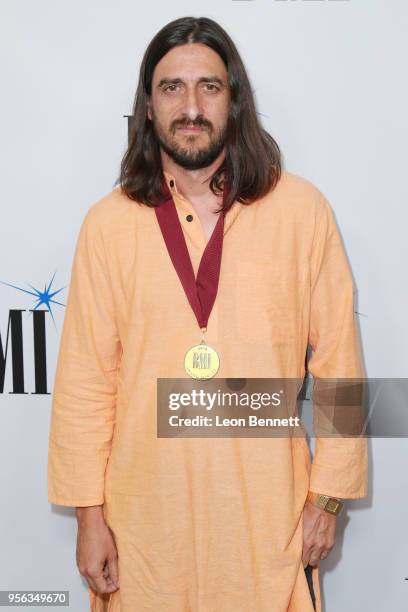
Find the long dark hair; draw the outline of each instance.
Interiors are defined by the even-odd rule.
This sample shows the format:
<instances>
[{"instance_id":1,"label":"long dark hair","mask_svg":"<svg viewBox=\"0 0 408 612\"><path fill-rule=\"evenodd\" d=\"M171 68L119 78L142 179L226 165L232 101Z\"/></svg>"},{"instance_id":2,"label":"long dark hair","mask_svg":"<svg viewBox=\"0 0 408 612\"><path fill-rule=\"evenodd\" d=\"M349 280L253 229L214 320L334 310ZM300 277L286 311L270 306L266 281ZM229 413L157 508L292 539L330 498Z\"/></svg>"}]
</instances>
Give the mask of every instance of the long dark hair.
<instances>
[{"instance_id":1,"label":"long dark hair","mask_svg":"<svg viewBox=\"0 0 408 612\"><path fill-rule=\"evenodd\" d=\"M263 196L276 185L281 175L281 154L278 145L269 133L263 129L258 119L249 79L239 54L232 40L220 25L208 18L183 17L170 22L158 32L147 47L140 68L139 81L134 101L128 146L121 162L120 176L116 181L129 198L151 206L158 205L162 196L163 174L161 164L160 148L153 130L153 125L147 115L147 103L151 94L152 81L154 69L163 56L174 47L191 43L202 43L214 50L222 59L227 69L230 91L230 104L225 143L226 157L212 177L209 185L214 194L221 195L226 177L229 188L223 205L226 212L235 200L248 204Z\"/></svg>"}]
</instances>

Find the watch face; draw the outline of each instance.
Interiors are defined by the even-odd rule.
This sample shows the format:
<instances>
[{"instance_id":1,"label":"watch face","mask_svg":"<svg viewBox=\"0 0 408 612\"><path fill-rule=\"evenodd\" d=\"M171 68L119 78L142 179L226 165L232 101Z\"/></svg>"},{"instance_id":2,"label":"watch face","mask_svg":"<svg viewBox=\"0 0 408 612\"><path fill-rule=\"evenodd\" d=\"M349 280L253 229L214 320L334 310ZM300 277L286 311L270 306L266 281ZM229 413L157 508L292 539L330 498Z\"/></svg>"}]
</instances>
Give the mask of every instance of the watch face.
<instances>
[{"instance_id":1,"label":"watch face","mask_svg":"<svg viewBox=\"0 0 408 612\"><path fill-rule=\"evenodd\" d=\"M338 512L340 508L340 503L335 500L331 499L327 502L326 509L328 511L334 513L334 514Z\"/></svg>"}]
</instances>

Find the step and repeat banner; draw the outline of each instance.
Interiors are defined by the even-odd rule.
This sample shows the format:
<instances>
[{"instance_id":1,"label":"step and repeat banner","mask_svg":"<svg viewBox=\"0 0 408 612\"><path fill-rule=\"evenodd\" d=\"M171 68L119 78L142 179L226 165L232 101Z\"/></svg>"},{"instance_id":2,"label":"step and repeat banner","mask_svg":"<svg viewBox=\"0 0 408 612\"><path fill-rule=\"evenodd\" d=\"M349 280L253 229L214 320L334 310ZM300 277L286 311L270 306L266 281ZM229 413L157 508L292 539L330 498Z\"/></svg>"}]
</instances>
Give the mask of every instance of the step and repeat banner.
<instances>
[{"instance_id":1,"label":"step and repeat banner","mask_svg":"<svg viewBox=\"0 0 408 612\"><path fill-rule=\"evenodd\" d=\"M403 380L407 375L407 221L406 143L408 138L406 65L408 8L404 0L240 0L151 2L147 3L98 1L4 0L0 3L1 86L0 106L2 194L1 198L0 327L0 446L1 452L0 591L69 591L70 609L79 612L89 610L86 583L77 570L75 556L77 526L74 509L47 503L47 454L53 384L75 245L80 226L89 207L113 188L125 148L140 63L147 45L161 27L180 16L207 16L217 21L233 37L248 71L262 123L280 145L286 169L310 180L327 196L336 217L353 272L357 315L367 377ZM408 439L391 428L369 439L369 493L366 498L347 502L347 510L338 520L337 544L327 559L320 562L322 595L326 612L404 611L408 604L408 548L406 525L408 502Z\"/></svg>"}]
</instances>

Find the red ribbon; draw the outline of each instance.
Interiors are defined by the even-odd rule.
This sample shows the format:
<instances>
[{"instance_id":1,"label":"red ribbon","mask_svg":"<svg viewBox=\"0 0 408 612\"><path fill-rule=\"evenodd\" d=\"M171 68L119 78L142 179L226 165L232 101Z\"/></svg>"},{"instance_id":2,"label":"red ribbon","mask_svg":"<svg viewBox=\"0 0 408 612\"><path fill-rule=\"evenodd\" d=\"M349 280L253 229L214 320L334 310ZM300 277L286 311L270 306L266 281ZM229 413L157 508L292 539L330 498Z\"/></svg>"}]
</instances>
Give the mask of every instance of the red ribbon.
<instances>
[{"instance_id":1,"label":"red ribbon","mask_svg":"<svg viewBox=\"0 0 408 612\"><path fill-rule=\"evenodd\" d=\"M171 191L168 187L166 180L163 180L163 189L164 199L154 208L168 252L201 329L207 327L208 320L217 294L221 262L225 213L223 209L219 214L219 218L201 258L196 279L183 232ZM223 189L223 201L225 200L226 188Z\"/></svg>"}]
</instances>

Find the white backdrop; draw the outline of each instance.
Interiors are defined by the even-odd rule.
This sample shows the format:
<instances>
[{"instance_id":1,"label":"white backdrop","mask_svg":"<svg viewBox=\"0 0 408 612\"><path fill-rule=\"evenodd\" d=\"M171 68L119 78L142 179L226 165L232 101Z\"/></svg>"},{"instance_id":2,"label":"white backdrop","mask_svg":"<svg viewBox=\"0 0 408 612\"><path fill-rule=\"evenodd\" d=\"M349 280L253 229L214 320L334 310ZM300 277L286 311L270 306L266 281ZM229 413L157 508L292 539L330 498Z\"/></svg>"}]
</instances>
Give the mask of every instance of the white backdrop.
<instances>
[{"instance_id":1,"label":"white backdrop","mask_svg":"<svg viewBox=\"0 0 408 612\"><path fill-rule=\"evenodd\" d=\"M1 85L0 105L2 193L0 235L0 357L5 354L10 311L22 310L22 365L11 363L20 354L9 333L4 389L0 397L0 471L3 494L0 525L0 589L70 590L71 609L77 612L87 611L87 592L75 565L76 523L73 509L48 505L46 483L47 449L52 386L65 307L51 303L52 315L45 314L48 391L35 394L33 315L28 311L37 305L34 289L43 293L53 278L50 292L65 288L53 298L65 305L73 251L82 220L89 206L113 188L128 135L125 115L130 114L141 57L152 36L167 22L184 15L214 17L233 37L247 66L265 127L272 133L283 151L286 168L313 181L330 200L340 227L358 290L357 306L367 371L369 377L407 377L407 368L407 209L407 39L408 7L405 0L239 0L150 2L142 6L130 0L102 1L2 0L0 5ZM348 510L340 518L337 545L327 560L320 562L325 612L404 612L408 601L408 547L406 529L408 502L408 440L377 439L370 441L371 474L368 499L347 502ZM14 394L16 369L20 378L24 372L24 387Z\"/></svg>"}]
</instances>

